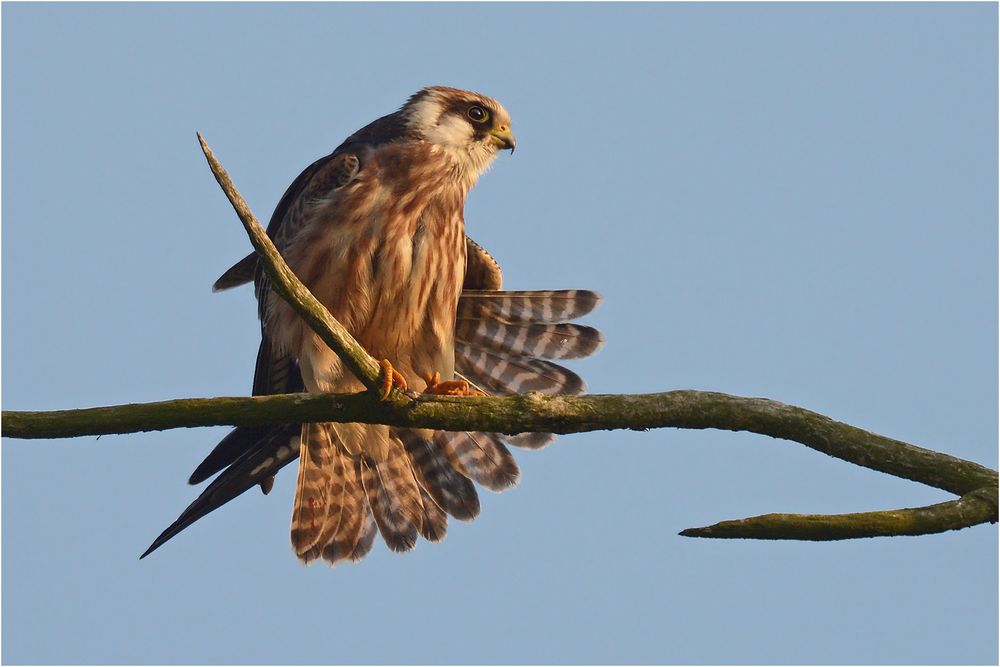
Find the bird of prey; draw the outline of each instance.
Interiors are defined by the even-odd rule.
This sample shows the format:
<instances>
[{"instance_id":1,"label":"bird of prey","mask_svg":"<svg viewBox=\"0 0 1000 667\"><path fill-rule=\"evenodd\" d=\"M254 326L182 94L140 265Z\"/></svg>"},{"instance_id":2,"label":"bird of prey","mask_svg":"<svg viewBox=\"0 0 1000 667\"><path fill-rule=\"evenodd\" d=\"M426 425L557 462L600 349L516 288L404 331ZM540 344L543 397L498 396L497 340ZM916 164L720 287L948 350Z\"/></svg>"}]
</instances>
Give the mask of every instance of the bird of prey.
<instances>
[{"instance_id":1,"label":"bird of prey","mask_svg":"<svg viewBox=\"0 0 1000 667\"><path fill-rule=\"evenodd\" d=\"M313 163L296 178L277 205L266 230L292 270L373 357L391 362L384 369L396 384L444 394L579 393L585 388L581 377L549 360L584 357L596 351L604 341L598 330L569 322L592 311L600 297L591 291L503 291L501 269L491 255L465 235L463 212L466 195L501 150L516 147L509 114L497 100L469 91L437 86L418 91L398 110L358 130L329 155ZM221 473L141 557L145 557L187 526L257 484L267 494L278 469L300 458L291 525L291 543L299 560L358 561L370 551L377 531L392 551L412 550L419 535L432 542L444 538L448 515L461 520L473 520L481 507L473 481L496 492L516 484L520 471L505 443L536 449L553 440L552 434L532 433L513 436L473 432L446 432L363 424L320 423L236 428L227 435L189 477L194 485ZM273 290L253 254L234 265L214 284L217 291L254 281L262 330L253 386L253 395L299 392L353 392L365 389L338 358Z\"/></svg>"}]
</instances>

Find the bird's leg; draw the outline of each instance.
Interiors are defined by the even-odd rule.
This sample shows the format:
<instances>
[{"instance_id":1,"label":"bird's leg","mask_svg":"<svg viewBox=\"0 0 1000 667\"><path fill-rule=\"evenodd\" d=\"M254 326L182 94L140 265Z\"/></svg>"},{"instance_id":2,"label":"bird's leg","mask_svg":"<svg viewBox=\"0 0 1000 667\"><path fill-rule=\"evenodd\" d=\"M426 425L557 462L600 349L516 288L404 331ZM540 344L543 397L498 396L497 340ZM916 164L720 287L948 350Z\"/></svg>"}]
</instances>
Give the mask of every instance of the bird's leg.
<instances>
[{"instance_id":1,"label":"bird's leg","mask_svg":"<svg viewBox=\"0 0 1000 667\"><path fill-rule=\"evenodd\" d=\"M427 384L423 394L455 396L486 396L485 392L479 390L471 387L465 379L457 380L441 381L439 372L427 373L422 376Z\"/></svg>"},{"instance_id":2,"label":"bird's leg","mask_svg":"<svg viewBox=\"0 0 1000 667\"><path fill-rule=\"evenodd\" d=\"M392 366L388 359L383 359L380 363L380 399L386 400L394 387L398 387L401 391L405 391L408 387L405 378L397 371Z\"/></svg>"}]
</instances>

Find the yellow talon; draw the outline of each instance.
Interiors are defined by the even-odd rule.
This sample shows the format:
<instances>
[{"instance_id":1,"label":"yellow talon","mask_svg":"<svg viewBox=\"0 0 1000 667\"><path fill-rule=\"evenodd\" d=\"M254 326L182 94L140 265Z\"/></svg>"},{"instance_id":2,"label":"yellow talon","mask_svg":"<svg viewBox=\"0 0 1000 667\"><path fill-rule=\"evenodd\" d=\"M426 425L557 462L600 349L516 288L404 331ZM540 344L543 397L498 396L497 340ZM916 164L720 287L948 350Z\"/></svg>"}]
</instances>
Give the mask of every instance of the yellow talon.
<instances>
[{"instance_id":1,"label":"yellow talon","mask_svg":"<svg viewBox=\"0 0 1000 667\"><path fill-rule=\"evenodd\" d=\"M387 400L394 386L404 392L408 387L405 378L397 371L393 367L388 359L383 359L380 363L380 396L381 400Z\"/></svg>"},{"instance_id":2,"label":"yellow talon","mask_svg":"<svg viewBox=\"0 0 1000 667\"><path fill-rule=\"evenodd\" d=\"M441 381L439 372L429 373L429 372L422 375L427 384L423 394L455 396L485 396L486 393L471 387L465 379L457 380Z\"/></svg>"}]
</instances>

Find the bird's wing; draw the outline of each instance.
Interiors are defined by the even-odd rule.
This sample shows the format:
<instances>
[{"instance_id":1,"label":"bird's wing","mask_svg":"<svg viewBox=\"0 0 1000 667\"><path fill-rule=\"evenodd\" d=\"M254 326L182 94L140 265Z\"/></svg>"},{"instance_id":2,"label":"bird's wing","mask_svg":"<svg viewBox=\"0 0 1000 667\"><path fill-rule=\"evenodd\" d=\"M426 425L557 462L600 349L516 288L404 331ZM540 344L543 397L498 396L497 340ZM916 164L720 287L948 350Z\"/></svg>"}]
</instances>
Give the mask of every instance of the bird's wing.
<instances>
[{"instance_id":1,"label":"bird's wing","mask_svg":"<svg viewBox=\"0 0 1000 667\"><path fill-rule=\"evenodd\" d=\"M549 394L580 394L587 386L577 374L549 360L582 358L595 353L604 343L604 336L594 328L569 322L591 312L600 302L600 296L592 291L576 290L522 292L510 291L465 290L460 296L456 323L455 372L481 390L496 395L509 395L531 390ZM546 433L524 433L501 438L506 442L522 448L538 449L552 442L556 436Z\"/></svg>"},{"instance_id":2,"label":"bird's wing","mask_svg":"<svg viewBox=\"0 0 1000 667\"><path fill-rule=\"evenodd\" d=\"M245 451L191 503L171 525L161 533L140 558L144 558L192 523L223 505L265 479L271 478L279 469L295 460L299 454L298 444L301 427L297 424L270 429L252 448Z\"/></svg>"},{"instance_id":3,"label":"bird's wing","mask_svg":"<svg viewBox=\"0 0 1000 667\"><path fill-rule=\"evenodd\" d=\"M262 445L273 446L274 442L270 437L270 432L282 428L273 426L262 426L258 427L237 427L221 440L190 476L188 484L199 484L226 467L231 465L248 450ZM273 349L268 338L264 336L259 348L254 378L253 396L262 395L297 393L305 391L302 378L297 363L290 355L277 353ZM267 477L261 477L253 483L263 482Z\"/></svg>"},{"instance_id":4,"label":"bird's wing","mask_svg":"<svg viewBox=\"0 0 1000 667\"><path fill-rule=\"evenodd\" d=\"M265 230L281 251L283 244L280 240L289 238L295 231L285 221L296 218L295 206L314 197L318 197L344 186L356 177L362 167L363 154L374 147L397 140L405 136L406 129L401 116L398 112L380 118L354 133L330 154L317 160L302 171L287 189L279 201ZM258 264L256 254L251 253L229 268L213 285L213 291L220 291L239 286L253 281Z\"/></svg>"},{"instance_id":5,"label":"bird's wing","mask_svg":"<svg viewBox=\"0 0 1000 667\"><path fill-rule=\"evenodd\" d=\"M310 190L316 192L316 196L343 186L355 177L360 169L360 164L357 154L352 151L339 148L336 151L314 162L296 178L282 196L271 217L267 229L268 236L277 243L280 238L286 237L289 231L285 226L285 222L290 216L303 194ZM256 253L251 253L229 268L213 285L213 291L220 291L239 286L253 281L258 262Z\"/></svg>"},{"instance_id":6,"label":"bird's wing","mask_svg":"<svg viewBox=\"0 0 1000 667\"><path fill-rule=\"evenodd\" d=\"M492 255L481 246L466 235L466 251L467 260L465 277L463 283L463 290L500 290L502 285L502 272L499 264Z\"/></svg>"}]
</instances>

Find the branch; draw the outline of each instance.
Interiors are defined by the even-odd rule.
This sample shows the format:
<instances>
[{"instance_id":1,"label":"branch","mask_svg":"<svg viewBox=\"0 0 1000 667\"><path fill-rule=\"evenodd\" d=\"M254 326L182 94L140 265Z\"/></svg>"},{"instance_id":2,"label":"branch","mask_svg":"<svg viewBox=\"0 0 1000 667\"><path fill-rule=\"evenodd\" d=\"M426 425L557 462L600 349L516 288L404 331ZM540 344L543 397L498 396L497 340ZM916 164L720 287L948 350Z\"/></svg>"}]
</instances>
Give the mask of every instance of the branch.
<instances>
[{"instance_id":1,"label":"branch","mask_svg":"<svg viewBox=\"0 0 1000 667\"><path fill-rule=\"evenodd\" d=\"M977 464L872 433L808 410L767 399L732 396L720 393L684 390L642 395L546 396L533 392L509 397L422 397L416 400L397 392L387 401L379 401L373 391L354 395L298 394L234 398L191 399L50 412L3 411L3 435L18 438L55 438L217 425L247 426L320 422L361 422L457 431L471 430L512 434L524 432L572 433L598 430L663 428L716 429L751 432L797 442L845 461L955 493L960 499L921 508L837 515L771 514L682 531L681 535L700 537L829 540L886 535L914 535L941 532L987 522L996 523L998 510L998 472ZM292 273L199 133L198 138L216 178L241 219L276 292L288 301L370 390L379 386L379 366Z\"/></svg>"},{"instance_id":2,"label":"branch","mask_svg":"<svg viewBox=\"0 0 1000 667\"><path fill-rule=\"evenodd\" d=\"M743 431L794 441L845 461L962 495L997 484L997 472L977 464L860 429L806 409L770 400L691 390L680 390L654 394L626 395L545 396L536 392L505 397L464 397L428 396L401 404L383 402L369 394L296 394L234 398L191 399L50 412L3 411L4 436L22 438L56 438L218 425L249 426L333 421L389 424L395 426L508 433L539 431L563 434L616 429L644 430L665 427Z\"/></svg>"},{"instance_id":3,"label":"branch","mask_svg":"<svg viewBox=\"0 0 1000 667\"><path fill-rule=\"evenodd\" d=\"M870 537L931 534L964 528L983 523L996 523L998 501L996 485L980 489L955 500L924 507L882 511L833 515L769 514L746 519L721 522L708 527L686 529L678 534L689 537L743 538L780 540L787 539L826 541Z\"/></svg>"}]
</instances>

